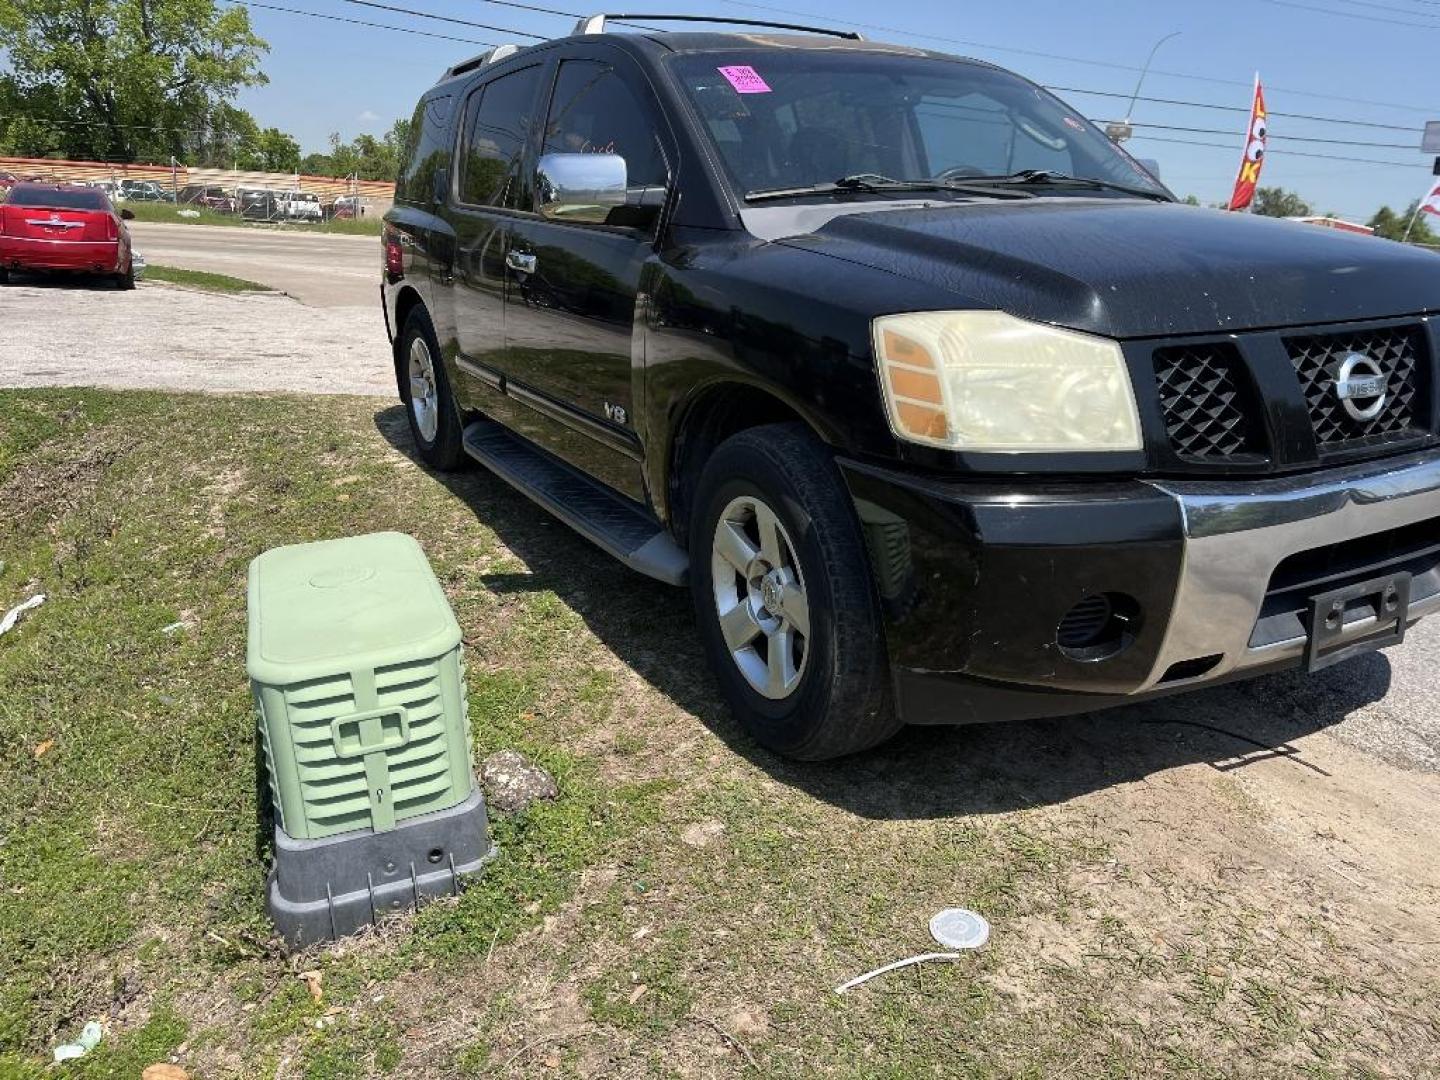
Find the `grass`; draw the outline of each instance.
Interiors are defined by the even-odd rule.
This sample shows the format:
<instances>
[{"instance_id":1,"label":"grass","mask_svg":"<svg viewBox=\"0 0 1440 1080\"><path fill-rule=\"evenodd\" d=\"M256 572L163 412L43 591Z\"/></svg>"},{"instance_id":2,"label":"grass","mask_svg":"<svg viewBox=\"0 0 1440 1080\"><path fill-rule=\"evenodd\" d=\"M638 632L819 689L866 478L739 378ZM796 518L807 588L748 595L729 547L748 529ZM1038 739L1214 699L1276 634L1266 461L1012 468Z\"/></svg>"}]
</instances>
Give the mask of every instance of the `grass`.
<instances>
[{"instance_id":1,"label":"grass","mask_svg":"<svg viewBox=\"0 0 1440 1080\"><path fill-rule=\"evenodd\" d=\"M208 208L178 206L170 203L132 202L124 203L125 208L132 211L137 221L182 224L219 226L371 236L379 236L382 230L382 222L379 217L369 216L358 219L338 219L317 223L294 222L270 223L248 221L237 215L222 213ZM181 209L196 212L198 216L180 216Z\"/></svg>"},{"instance_id":2,"label":"grass","mask_svg":"<svg viewBox=\"0 0 1440 1080\"><path fill-rule=\"evenodd\" d=\"M149 263L145 270L144 280L166 282L218 293L238 293L258 291L270 291L267 286L248 280L221 274L173 267Z\"/></svg>"},{"instance_id":3,"label":"grass","mask_svg":"<svg viewBox=\"0 0 1440 1080\"><path fill-rule=\"evenodd\" d=\"M1283 904L1223 889L1210 874L1115 847L1164 810L1157 797L1118 820L1105 796L1139 760L1135 730L1048 725L911 734L855 762L797 768L756 750L731 728L704 668L684 594L634 577L496 482L474 473L440 479L413 464L400 410L375 400L71 391L0 391L0 610L39 590L49 598L0 643L0 1078L48 1076L48 1049L104 1016L106 1041L65 1075L135 1077L147 1063L177 1057L195 1078L579 1075L1077 1076L1420 1073L1434 1064L1434 972L1360 949L1353 923L1289 920ZM466 893L337 946L290 957L271 939L261 900L265 853L257 846L243 588L248 560L270 546L381 529L409 530L422 541L465 631L475 756L515 747L556 775L562 797L492 824L501 855ZM983 910L996 928L989 947L964 963L897 972L840 999L830 989L857 973L929 947L925 924L933 910L958 902ZM1221 793L1205 828L1247 825ZM324 1000L314 1001L298 973L321 970Z\"/></svg>"}]
</instances>

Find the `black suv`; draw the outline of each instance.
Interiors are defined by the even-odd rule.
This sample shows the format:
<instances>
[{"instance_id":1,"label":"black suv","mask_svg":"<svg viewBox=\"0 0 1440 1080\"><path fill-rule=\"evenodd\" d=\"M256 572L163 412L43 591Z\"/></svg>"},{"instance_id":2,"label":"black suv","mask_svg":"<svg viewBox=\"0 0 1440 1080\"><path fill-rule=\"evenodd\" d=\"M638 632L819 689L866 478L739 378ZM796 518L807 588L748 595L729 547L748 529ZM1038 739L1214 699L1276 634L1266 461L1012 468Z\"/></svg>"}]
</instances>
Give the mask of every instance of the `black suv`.
<instances>
[{"instance_id":1,"label":"black suv","mask_svg":"<svg viewBox=\"0 0 1440 1080\"><path fill-rule=\"evenodd\" d=\"M1315 667L1400 640L1410 622L1440 606L1440 459L1436 369L1440 258L1399 244L1270 219L1186 207L1076 111L1033 83L991 65L827 31L717 33L613 32L595 15L570 37L524 48L504 46L450 69L418 104L394 207L385 217L383 298L399 386L423 460L445 470L474 457L633 569L690 590L719 682L742 724L764 745L799 758L826 758L872 746L907 723L961 723L1073 713L1287 667Z\"/></svg>"}]
</instances>

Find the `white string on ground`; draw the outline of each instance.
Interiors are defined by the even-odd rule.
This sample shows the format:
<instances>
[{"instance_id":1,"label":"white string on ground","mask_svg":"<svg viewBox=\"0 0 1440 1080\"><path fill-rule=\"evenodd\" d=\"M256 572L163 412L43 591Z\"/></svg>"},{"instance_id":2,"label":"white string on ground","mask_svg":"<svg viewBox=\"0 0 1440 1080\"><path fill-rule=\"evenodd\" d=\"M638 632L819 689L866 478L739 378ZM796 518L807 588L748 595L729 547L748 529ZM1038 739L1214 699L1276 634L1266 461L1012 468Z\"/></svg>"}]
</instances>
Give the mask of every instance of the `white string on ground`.
<instances>
[{"instance_id":1,"label":"white string on ground","mask_svg":"<svg viewBox=\"0 0 1440 1080\"><path fill-rule=\"evenodd\" d=\"M18 605L7 612L3 619L0 619L0 634L4 634L14 627L24 613L45 603L46 598L44 594L39 594Z\"/></svg>"},{"instance_id":2,"label":"white string on ground","mask_svg":"<svg viewBox=\"0 0 1440 1080\"><path fill-rule=\"evenodd\" d=\"M962 959L962 953L927 953L900 960L863 974L835 988L835 994L840 995L880 975L906 967L928 962L955 962Z\"/></svg>"}]
</instances>

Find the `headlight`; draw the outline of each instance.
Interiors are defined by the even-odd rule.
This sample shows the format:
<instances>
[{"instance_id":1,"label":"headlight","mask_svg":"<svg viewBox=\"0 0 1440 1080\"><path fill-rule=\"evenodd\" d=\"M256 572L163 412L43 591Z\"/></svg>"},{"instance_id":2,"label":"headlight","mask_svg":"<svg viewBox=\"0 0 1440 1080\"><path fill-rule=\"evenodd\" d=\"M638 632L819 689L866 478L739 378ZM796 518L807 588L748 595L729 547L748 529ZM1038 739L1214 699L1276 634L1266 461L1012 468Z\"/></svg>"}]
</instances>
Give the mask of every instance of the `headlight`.
<instances>
[{"instance_id":1,"label":"headlight","mask_svg":"<svg viewBox=\"0 0 1440 1080\"><path fill-rule=\"evenodd\" d=\"M914 442L963 451L1018 452L1133 451L1143 448L1139 420L1128 371L1119 345L1114 341L1029 322L995 311L909 313L878 318L873 323L874 344L890 426L898 437Z\"/></svg>"}]
</instances>

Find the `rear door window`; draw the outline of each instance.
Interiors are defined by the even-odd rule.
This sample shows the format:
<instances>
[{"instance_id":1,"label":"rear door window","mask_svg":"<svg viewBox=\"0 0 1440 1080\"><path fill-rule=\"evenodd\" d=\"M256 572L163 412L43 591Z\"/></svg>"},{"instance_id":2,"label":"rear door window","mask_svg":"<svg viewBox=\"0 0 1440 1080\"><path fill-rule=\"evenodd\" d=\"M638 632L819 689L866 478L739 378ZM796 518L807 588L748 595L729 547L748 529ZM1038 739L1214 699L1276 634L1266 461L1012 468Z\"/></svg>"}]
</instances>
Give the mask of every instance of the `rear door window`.
<instances>
[{"instance_id":1,"label":"rear door window","mask_svg":"<svg viewBox=\"0 0 1440 1080\"><path fill-rule=\"evenodd\" d=\"M467 103L458 172L458 195L461 202L472 205L531 209L530 186L520 166L535 114L543 67L536 65L503 76L488 83L473 93Z\"/></svg>"}]
</instances>

